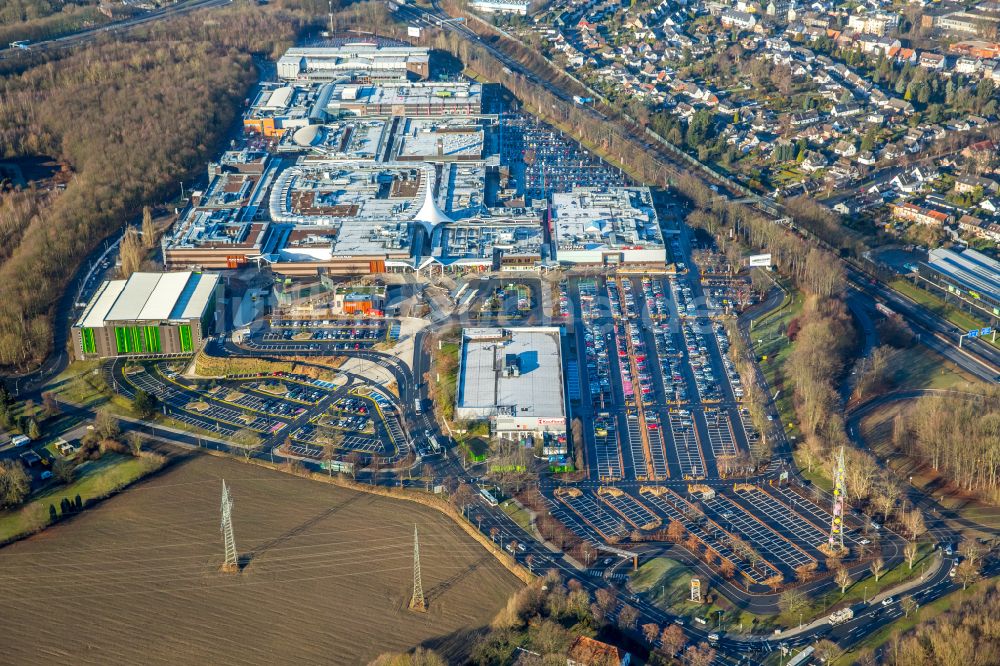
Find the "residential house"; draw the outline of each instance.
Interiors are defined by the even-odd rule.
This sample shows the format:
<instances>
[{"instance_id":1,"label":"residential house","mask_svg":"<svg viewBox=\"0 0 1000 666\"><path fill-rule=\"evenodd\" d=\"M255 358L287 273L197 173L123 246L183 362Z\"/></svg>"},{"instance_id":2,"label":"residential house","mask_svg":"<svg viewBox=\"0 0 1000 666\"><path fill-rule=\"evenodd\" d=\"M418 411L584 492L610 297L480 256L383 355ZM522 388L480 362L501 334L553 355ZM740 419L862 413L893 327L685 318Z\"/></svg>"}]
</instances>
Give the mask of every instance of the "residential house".
<instances>
[{"instance_id":1,"label":"residential house","mask_svg":"<svg viewBox=\"0 0 1000 666\"><path fill-rule=\"evenodd\" d=\"M757 24L757 19L749 12L727 9L722 12L720 16L720 20L723 26L730 28L735 27L744 30L753 30Z\"/></svg>"},{"instance_id":2,"label":"residential house","mask_svg":"<svg viewBox=\"0 0 1000 666\"><path fill-rule=\"evenodd\" d=\"M793 127L803 127L818 122L820 119L818 112L814 110L791 114L790 123Z\"/></svg>"},{"instance_id":3,"label":"residential house","mask_svg":"<svg viewBox=\"0 0 1000 666\"><path fill-rule=\"evenodd\" d=\"M970 176L961 176L955 179L954 190L957 193L962 193L973 192L977 187L982 189L983 193L995 193L1000 189L1000 185L996 181L989 178Z\"/></svg>"},{"instance_id":4,"label":"residential house","mask_svg":"<svg viewBox=\"0 0 1000 666\"><path fill-rule=\"evenodd\" d=\"M841 140L834 146L833 151L836 155L843 157L852 157L857 154L857 148L852 140Z\"/></svg>"},{"instance_id":5,"label":"residential house","mask_svg":"<svg viewBox=\"0 0 1000 666\"><path fill-rule=\"evenodd\" d=\"M844 117L849 117L862 113L862 108L860 104L852 102L844 104L839 104L834 106L831 111L831 116L839 118Z\"/></svg>"},{"instance_id":6,"label":"residential house","mask_svg":"<svg viewBox=\"0 0 1000 666\"><path fill-rule=\"evenodd\" d=\"M930 226L942 226L952 220L951 216L943 212L921 207L909 202L899 204L894 204L890 206L891 213L893 218Z\"/></svg>"},{"instance_id":7,"label":"residential house","mask_svg":"<svg viewBox=\"0 0 1000 666\"><path fill-rule=\"evenodd\" d=\"M567 653L567 666L628 666L631 662L631 655L617 647L585 636L579 636L572 643Z\"/></svg>"},{"instance_id":8,"label":"residential house","mask_svg":"<svg viewBox=\"0 0 1000 666\"><path fill-rule=\"evenodd\" d=\"M921 53L918 59L918 65L927 69L938 71L943 70L945 66L945 56L935 53L926 51Z\"/></svg>"}]
</instances>

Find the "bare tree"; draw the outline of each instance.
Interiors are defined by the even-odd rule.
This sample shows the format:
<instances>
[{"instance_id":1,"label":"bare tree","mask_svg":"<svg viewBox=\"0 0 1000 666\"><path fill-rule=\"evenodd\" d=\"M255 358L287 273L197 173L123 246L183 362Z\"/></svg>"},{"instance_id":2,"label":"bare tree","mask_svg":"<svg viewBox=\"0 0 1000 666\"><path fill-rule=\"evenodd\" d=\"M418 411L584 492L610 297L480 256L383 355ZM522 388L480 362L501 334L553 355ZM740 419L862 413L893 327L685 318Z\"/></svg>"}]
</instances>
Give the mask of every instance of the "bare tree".
<instances>
[{"instance_id":1,"label":"bare tree","mask_svg":"<svg viewBox=\"0 0 1000 666\"><path fill-rule=\"evenodd\" d=\"M682 650L687 643L687 638L681 628L676 625L672 624L664 628L660 636L660 640L663 650L668 656L672 657Z\"/></svg>"},{"instance_id":2,"label":"bare tree","mask_svg":"<svg viewBox=\"0 0 1000 666\"><path fill-rule=\"evenodd\" d=\"M875 579L876 584L877 583L884 570L884 562L881 557L877 557L871 562L870 566L870 570Z\"/></svg>"},{"instance_id":3,"label":"bare tree","mask_svg":"<svg viewBox=\"0 0 1000 666\"><path fill-rule=\"evenodd\" d=\"M797 614L805 610L809 606L809 601L806 594L796 589L789 589L782 593L779 598L779 606L782 611L790 616Z\"/></svg>"},{"instance_id":4,"label":"bare tree","mask_svg":"<svg viewBox=\"0 0 1000 666\"><path fill-rule=\"evenodd\" d=\"M128 433L128 442L134 455L138 457L142 450L142 448L145 442L145 438L141 432L137 430L133 430Z\"/></svg>"},{"instance_id":5,"label":"bare tree","mask_svg":"<svg viewBox=\"0 0 1000 666\"><path fill-rule=\"evenodd\" d=\"M976 581L980 575L980 569L979 564L975 561L970 559L966 559L958 565L956 572L956 577L963 586L963 591L970 584Z\"/></svg>"},{"instance_id":6,"label":"bare tree","mask_svg":"<svg viewBox=\"0 0 1000 666\"><path fill-rule=\"evenodd\" d=\"M904 611L906 618L911 612L915 611L918 605L916 601L912 595L905 595L901 600L901 605Z\"/></svg>"},{"instance_id":7,"label":"bare tree","mask_svg":"<svg viewBox=\"0 0 1000 666\"><path fill-rule=\"evenodd\" d=\"M837 569L835 576L835 582L840 587L842 596L845 592L847 587L848 587L854 582L849 572L846 568L842 567Z\"/></svg>"},{"instance_id":8,"label":"bare tree","mask_svg":"<svg viewBox=\"0 0 1000 666\"><path fill-rule=\"evenodd\" d=\"M630 605L626 604L621 609L618 616L618 626L625 631L633 629L639 616L638 610Z\"/></svg>"},{"instance_id":9,"label":"bare tree","mask_svg":"<svg viewBox=\"0 0 1000 666\"><path fill-rule=\"evenodd\" d=\"M926 531L926 526L923 514L918 508L904 513L902 517L902 522L904 526L910 534L911 539L915 540Z\"/></svg>"},{"instance_id":10,"label":"bare tree","mask_svg":"<svg viewBox=\"0 0 1000 666\"><path fill-rule=\"evenodd\" d=\"M660 635L660 627L654 623L647 623L642 626L643 634L646 642L652 645Z\"/></svg>"},{"instance_id":11,"label":"bare tree","mask_svg":"<svg viewBox=\"0 0 1000 666\"><path fill-rule=\"evenodd\" d=\"M617 594L613 589L607 588L599 588L595 593L595 599L598 607L603 612L605 616L611 613L617 606Z\"/></svg>"},{"instance_id":12,"label":"bare tree","mask_svg":"<svg viewBox=\"0 0 1000 666\"><path fill-rule=\"evenodd\" d=\"M94 428L98 435L103 439L113 439L118 437L121 431L119 419L112 412L109 407L106 406L99 409L95 415Z\"/></svg>"},{"instance_id":13,"label":"bare tree","mask_svg":"<svg viewBox=\"0 0 1000 666\"><path fill-rule=\"evenodd\" d=\"M909 570L912 570L914 562L918 552L918 547L916 542L912 541L908 541L904 547L904 555L908 563Z\"/></svg>"}]
</instances>

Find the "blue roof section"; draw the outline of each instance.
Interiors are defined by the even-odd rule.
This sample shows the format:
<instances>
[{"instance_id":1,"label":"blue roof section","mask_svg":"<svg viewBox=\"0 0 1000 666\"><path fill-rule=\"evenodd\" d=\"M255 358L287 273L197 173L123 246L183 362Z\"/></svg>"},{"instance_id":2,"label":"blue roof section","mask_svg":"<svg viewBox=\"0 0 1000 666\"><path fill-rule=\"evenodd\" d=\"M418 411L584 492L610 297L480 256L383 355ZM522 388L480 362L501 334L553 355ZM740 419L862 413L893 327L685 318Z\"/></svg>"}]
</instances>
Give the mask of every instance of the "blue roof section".
<instances>
[{"instance_id":1,"label":"blue roof section","mask_svg":"<svg viewBox=\"0 0 1000 666\"><path fill-rule=\"evenodd\" d=\"M170 312L169 319L180 319L191 300L200 282L202 274L198 273L192 273Z\"/></svg>"},{"instance_id":2,"label":"blue roof section","mask_svg":"<svg viewBox=\"0 0 1000 666\"><path fill-rule=\"evenodd\" d=\"M977 293L995 300L1000 300L1000 263L974 250L968 249L960 253L948 249L940 248L931 251L927 264L933 269L950 279L957 284Z\"/></svg>"}]
</instances>

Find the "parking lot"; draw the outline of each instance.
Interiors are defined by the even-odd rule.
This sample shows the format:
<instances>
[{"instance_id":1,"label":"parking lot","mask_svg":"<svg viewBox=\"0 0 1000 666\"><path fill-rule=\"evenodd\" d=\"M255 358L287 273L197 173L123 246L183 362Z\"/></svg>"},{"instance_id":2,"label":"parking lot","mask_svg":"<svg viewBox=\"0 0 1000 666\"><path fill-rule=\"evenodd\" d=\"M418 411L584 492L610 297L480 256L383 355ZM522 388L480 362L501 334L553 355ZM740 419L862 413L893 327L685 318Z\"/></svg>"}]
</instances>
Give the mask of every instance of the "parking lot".
<instances>
[{"instance_id":1,"label":"parking lot","mask_svg":"<svg viewBox=\"0 0 1000 666\"><path fill-rule=\"evenodd\" d=\"M816 563L816 559L805 552L790 541L767 526L752 514L729 499L721 496L717 496L705 502L705 506L710 509L720 524L729 526L729 530L750 544L773 563L782 566L787 573L794 572L797 567Z\"/></svg>"},{"instance_id":2,"label":"parking lot","mask_svg":"<svg viewBox=\"0 0 1000 666\"><path fill-rule=\"evenodd\" d=\"M694 426L693 418L690 414L686 415L672 412L669 416L670 431L674 444L674 449L680 468L683 477L693 479L705 478L705 464Z\"/></svg>"},{"instance_id":3,"label":"parking lot","mask_svg":"<svg viewBox=\"0 0 1000 666\"><path fill-rule=\"evenodd\" d=\"M739 500L747 505L754 514L769 524L780 528L779 532L797 545L811 553L817 553L816 547L827 540L827 533L761 489L756 490L737 490L736 495Z\"/></svg>"},{"instance_id":4,"label":"parking lot","mask_svg":"<svg viewBox=\"0 0 1000 666\"><path fill-rule=\"evenodd\" d=\"M591 494L573 488L564 493L557 492L556 497L587 525L598 533L604 540L610 540L627 535L628 530L623 519L612 511L606 508Z\"/></svg>"},{"instance_id":5,"label":"parking lot","mask_svg":"<svg viewBox=\"0 0 1000 666\"><path fill-rule=\"evenodd\" d=\"M620 171L612 168L561 132L528 115L504 114L503 121L501 152L501 163L515 165L512 175L518 190L528 198L543 198L553 192L568 192L575 186L627 185Z\"/></svg>"},{"instance_id":6,"label":"parking lot","mask_svg":"<svg viewBox=\"0 0 1000 666\"><path fill-rule=\"evenodd\" d=\"M714 457L728 456L735 457L738 453L738 448L735 442L731 422L727 413L716 410L711 411L705 410L705 416L711 449Z\"/></svg>"},{"instance_id":7,"label":"parking lot","mask_svg":"<svg viewBox=\"0 0 1000 666\"><path fill-rule=\"evenodd\" d=\"M722 557L732 562L737 571L756 583L761 583L778 572L766 563L759 563L755 567L738 555L727 545L731 540L728 533L716 523L706 519L699 523L684 514L693 515L690 504L668 489L662 488L646 488L642 495L645 502L654 508L668 520L675 520L684 525L686 529L712 548Z\"/></svg>"},{"instance_id":8,"label":"parking lot","mask_svg":"<svg viewBox=\"0 0 1000 666\"><path fill-rule=\"evenodd\" d=\"M221 428L228 426L234 431L245 428L263 434L273 434L285 427L286 423L277 419L266 417L250 410L242 411L235 407L226 406L207 394L192 390L186 390L177 385L153 376L144 369L127 375L127 381L134 387L155 395L160 402L168 408L169 415L185 423L221 433Z\"/></svg>"}]
</instances>

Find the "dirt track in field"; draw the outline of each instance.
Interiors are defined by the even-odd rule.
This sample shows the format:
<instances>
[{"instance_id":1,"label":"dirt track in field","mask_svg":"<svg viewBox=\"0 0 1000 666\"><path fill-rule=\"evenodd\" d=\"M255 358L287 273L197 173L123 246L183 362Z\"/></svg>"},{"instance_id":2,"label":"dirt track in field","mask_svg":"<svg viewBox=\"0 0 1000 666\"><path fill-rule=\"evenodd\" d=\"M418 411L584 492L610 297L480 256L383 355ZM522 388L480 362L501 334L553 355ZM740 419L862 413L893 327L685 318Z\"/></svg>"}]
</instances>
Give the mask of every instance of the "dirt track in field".
<instances>
[{"instance_id":1,"label":"dirt track in field","mask_svg":"<svg viewBox=\"0 0 1000 666\"><path fill-rule=\"evenodd\" d=\"M520 583L443 515L419 505L358 493L224 459L195 455L78 517L27 540L0 549L0 663L93 664L363 664L381 653L425 645L458 662L469 650L469 632L488 623ZM225 477L234 499L233 522L238 551L249 560L241 575L219 573L222 551L220 528L221 481ZM423 581L430 612L418 615L406 609L411 592L414 522L419 527Z\"/></svg>"}]
</instances>

